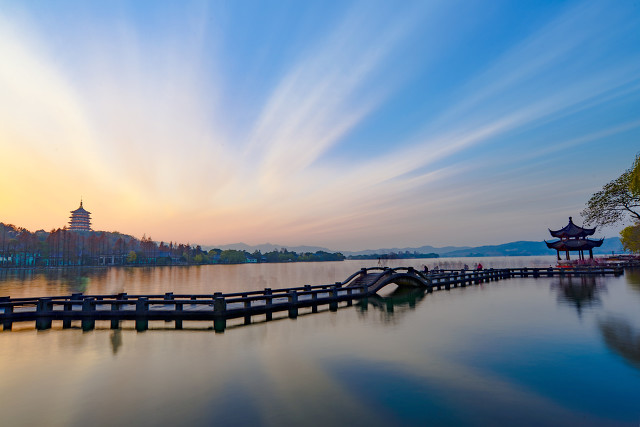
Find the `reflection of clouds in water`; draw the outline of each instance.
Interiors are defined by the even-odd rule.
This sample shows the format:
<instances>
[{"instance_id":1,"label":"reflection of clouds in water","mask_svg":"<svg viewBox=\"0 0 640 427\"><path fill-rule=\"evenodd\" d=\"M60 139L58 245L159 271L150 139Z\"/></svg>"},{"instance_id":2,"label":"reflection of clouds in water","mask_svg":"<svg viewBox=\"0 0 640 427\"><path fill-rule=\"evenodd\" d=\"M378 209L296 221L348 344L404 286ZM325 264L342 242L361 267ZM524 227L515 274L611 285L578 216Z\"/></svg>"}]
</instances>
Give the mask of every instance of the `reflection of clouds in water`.
<instances>
[{"instance_id":1,"label":"reflection of clouds in water","mask_svg":"<svg viewBox=\"0 0 640 427\"><path fill-rule=\"evenodd\" d=\"M623 358L633 366L640 369L640 329L634 328L630 322L623 318L619 317L610 316L605 319L599 321L598 326L604 340L608 347Z\"/></svg>"}]
</instances>

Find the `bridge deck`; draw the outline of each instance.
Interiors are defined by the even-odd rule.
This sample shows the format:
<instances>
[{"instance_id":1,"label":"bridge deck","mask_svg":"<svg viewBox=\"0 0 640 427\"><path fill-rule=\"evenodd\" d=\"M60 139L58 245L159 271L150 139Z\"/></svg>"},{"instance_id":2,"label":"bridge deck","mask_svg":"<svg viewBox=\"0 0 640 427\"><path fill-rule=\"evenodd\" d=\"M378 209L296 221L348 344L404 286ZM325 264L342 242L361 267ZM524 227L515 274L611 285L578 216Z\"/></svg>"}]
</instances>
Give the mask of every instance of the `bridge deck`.
<instances>
[{"instance_id":1,"label":"bridge deck","mask_svg":"<svg viewBox=\"0 0 640 427\"><path fill-rule=\"evenodd\" d=\"M623 275L623 268L576 268L570 269L548 268L519 268L475 270L447 270L433 271L428 274L410 268L372 268L359 270L344 281L329 285L309 286L236 293L192 294L129 295L125 293L114 295L76 295L39 298L20 298L0 297L0 320L4 330L11 329L14 322L35 321L37 329L49 329L53 320L62 320L63 327L70 327L73 320L81 320L83 329L93 329L97 320L111 320L111 327L117 328L121 320L135 320L137 330L146 330L149 320L175 321L175 327L181 329L183 320L213 320L215 329L221 331L225 330L226 320L244 317L245 323L251 323L251 316L264 315L270 320L273 312L288 311L290 317L297 317L299 308L310 307L315 313L320 305L329 305L330 310L337 310L339 302L345 302L350 305L356 300L372 295L389 284L424 288L427 292L454 287L461 287L516 277L557 277L608 275Z\"/></svg>"}]
</instances>

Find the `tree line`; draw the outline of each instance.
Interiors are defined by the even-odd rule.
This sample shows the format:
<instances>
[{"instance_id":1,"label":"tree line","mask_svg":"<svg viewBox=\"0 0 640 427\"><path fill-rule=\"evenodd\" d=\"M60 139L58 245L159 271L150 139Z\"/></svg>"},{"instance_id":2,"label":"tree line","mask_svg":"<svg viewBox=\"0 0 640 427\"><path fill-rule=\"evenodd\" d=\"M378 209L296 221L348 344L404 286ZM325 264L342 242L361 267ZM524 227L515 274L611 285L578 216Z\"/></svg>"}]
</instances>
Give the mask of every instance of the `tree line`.
<instances>
[{"instance_id":1,"label":"tree line","mask_svg":"<svg viewBox=\"0 0 640 427\"><path fill-rule=\"evenodd\" d=\"M48 232L41 230L31 232L25 228L9 224L0 223L0 267L45 267L78 266L141 265L187 265L210 264L235 264L253 262L341 261L346 258L340 253L319 252L298 254L284 249L265 253L215 249L205 250L199 245L168 242L155 242L152 238L145 235L140 239L119 232L93 231L80 231L63 228L53 229Z\"/></svg>"},{"instance_id":2,"label":"tree line","mask_svg":"<svg viewBox=\"0 0 640 427\"><path fill-rule=\"evenodd\" d=\"M414 259L435 258L439 258L439 255L436 253L421 253L405 251L396 253L395 252L380 254L376 254L352 255L348 256L348 259L353 260L357 260L394 259Z\"/></svg>"},{"instance_id":3,"label":"tree line","mask_svg":"<svg viewBox=\"0 0 640 427\"><path fill-rule=\"evenodd\" d=\"M600 226L612 225L618 223L624 223L631 219L632 224L624 228L621 232L621 242L625 250L636 253L640 253L640 154L635 157L632 167L626 170L616 179L604 185L602 189L592 195L582 213L586 224L592 224Z\"/></svg>"}]
</instances>

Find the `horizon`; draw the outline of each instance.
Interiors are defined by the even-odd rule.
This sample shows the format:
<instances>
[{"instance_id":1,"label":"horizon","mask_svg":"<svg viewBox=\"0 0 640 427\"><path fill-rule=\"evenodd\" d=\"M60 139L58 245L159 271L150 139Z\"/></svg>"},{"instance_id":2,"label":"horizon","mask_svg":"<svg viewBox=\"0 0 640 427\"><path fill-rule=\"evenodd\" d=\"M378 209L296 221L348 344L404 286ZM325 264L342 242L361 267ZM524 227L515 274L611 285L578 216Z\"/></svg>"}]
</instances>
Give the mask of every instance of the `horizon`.
<instances>
[{"instance_id":1,"label":"horizon","mask_svg":"<svg viewBox=\"0 0 640 427\"><path fill-rule=\"evenodd\" d=\"M550 230L565 226L570 215L582 226L581 212L590 196L631 166L640 141L640 31L640 5L636 2L575 1L409 2L397 5L386 2L186 2L17 2L0 0L0 56L12 59L0 63L0 142L4 160L0 169L0 221L32 230L62 228L82 198L94 228L167 241L210 243L278 241L283 247L314 246L347 251L388 248L495 245L516 241L543 241ZM623 225L597 229L600 237L616 237Z\"/></svg>"}]
</instances>

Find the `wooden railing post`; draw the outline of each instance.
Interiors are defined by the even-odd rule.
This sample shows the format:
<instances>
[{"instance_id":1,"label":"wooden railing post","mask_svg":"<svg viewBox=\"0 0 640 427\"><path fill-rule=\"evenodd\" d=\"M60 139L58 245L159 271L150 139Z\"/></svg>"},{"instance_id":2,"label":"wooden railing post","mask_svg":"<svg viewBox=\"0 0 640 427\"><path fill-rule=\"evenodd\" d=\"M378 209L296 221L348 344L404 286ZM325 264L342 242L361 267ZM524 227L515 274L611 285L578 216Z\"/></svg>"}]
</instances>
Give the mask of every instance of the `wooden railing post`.
<instances>
[{"instance_id":1,"label":"wooden railing post","mask_svg":"<svg viewBox=\"0 0 640 427\"><path fill-rule=\"evenodd\" d=\"M64 314L63 321L63 329L66 329L71 327L72 319L72 314L74 302L72 298L73 297L70 298L64 302L63 310Z\"/></svg>"},{"instance_id":2,"label":"wooden railing post","mask_svg":"<svg viewBox=\"0 0 640 427\"><path fill-rule=\"evenodd\" d=\"M111 326L110 324L111 329L118 329L119 327L119 313L120 305L121 304L116 301L112 302L111 305L111 313L112 317L111 320Z\"/></svg>"},{"instance_id":3,"label":"wooden railing post","mask_svg":"<svg viewBox=\"0 0 640 427\"><path fill-rule=\"evenodd\" d=\"M221 293L216 293L215 295L213 308L215 316L214 321L214 329L216 333L223 333L226 328L226 301L224 297Z\"/></svg>"},{"instance_id":4,"label":"wooden railing post","mask_svg":"<svg viewBox=\"0 0 640 427\"><path fill-rule=\"evenodd\" d=\"M5 305L3 315L4 313L3 326L3 330L8 331L12 329L12 321L13 309L13 305Z\"/></svg>"},{"instance_id":5,"label":"wooden railing post","mask_svg":"<svg viewBox=\"0 0 640 427\"><path fill-rule=\"evenodd\" d=\"M251 308L251 300L249 299L245 299L243 306L244 310L245 310L244 323L245 324L247 325L251 323L251 316L250 312ZM243 293L243 298L248 298L248 295L244 294Z\"/></svg>"},{"instance_id":6,"label":"wooden railing post","mask_svg":"<svg viewBox=\"0 0 640 427\"><path fill-rule=\"evenodd\" d=\"M329 302L330 311L337 311L338 307L338 289L337 287L333 287L330 291L330 304Z\"/></svg>"},{"instance_id":7,"label":"wooden railing post","mask_svg":"<svg viewBox=\"0 0 640 427\"><path fill-rule=\"evenodd\" d=\"M272 305L273 303L272 292L271 288L265 288L264 293L265 297L266 315L266 319L267 321L272 320Z\"/></svg>"},{"instance_id":8,"label":"wooden railing post","mask_svg":"<svg viewBox=\"0 0 640 427\"><path fill-rule=\"evenodd\" d=\"M288 294L287 296L289 305L289 317L292 318L296 318L298 314L298 310L297 306L298 300L298 296L297 291L293 290L291 290Z\"/></svg>"},{"instance_id":9,"label":"wooden railing post","mask_svg":"<svg viewBox=\"0 0 640 427\"><path fill-rule=\"evenodd\" d=\"M176 303L175 306L175 311L176 315L175 322L175 329L182 329L183 325L183 321L180 317L183 311L183 303Z\"/></svg>"},{"instance_id":10,"label":"wooden railing post","mask_svg":"<svg viewBox=\"0 0 640 427\"><path fill-rule=\"evenodd\" d=\"M94 299L89 297L85 297L82 301L82 327L83 331L87 331L95 329L95 315L94 311L95 307L94 303Z\"/></svg>"},{"instance_id":11,"label":"wooden railing post","mask_svg":"<svg viewBox=\"0 0 640 427\"><path fill-rule=\"evenodd\" d=\"M52 302L51 298L39 298L37 304L37 311L38 317L36 321L36 329L41 330L45 330L51 328L52 320L51 321L52 309Z\"/></svg>"},{"instance_id":12,"label":"wooden railing post","mask_svg":"<svg viewBox=\"0 0 640 427\"><path fill-rule=\"evenodd\" d=\"M140 332L146 331L148 328L148 312L149 308L148 303L148 297L139 297L136 303L136 318L135 322L137 331Z\"/></svg>"}]
</instances>

